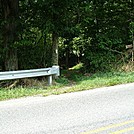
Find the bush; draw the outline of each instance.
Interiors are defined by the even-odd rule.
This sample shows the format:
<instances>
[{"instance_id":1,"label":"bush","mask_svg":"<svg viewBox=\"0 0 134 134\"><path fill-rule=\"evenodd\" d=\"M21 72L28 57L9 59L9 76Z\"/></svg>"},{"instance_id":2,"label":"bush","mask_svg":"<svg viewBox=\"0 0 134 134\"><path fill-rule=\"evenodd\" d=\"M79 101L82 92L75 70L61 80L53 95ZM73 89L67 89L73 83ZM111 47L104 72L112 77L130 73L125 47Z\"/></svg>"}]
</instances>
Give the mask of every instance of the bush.
<instances>
[{"instance_id":1,"label":"bush","mask_svg":"<svg viewBox=\"0 0 134 134\"><path fill-rule=\"evenodd\" d=\"M114 53L106 51L101 50L97 49L99 50L90 51L86 52L84 58L84 62L86 66L86 69L90 71L90 72L103 71L108 71L114 68L115 66L116 63L117 65L117 56L119 56L114 54Z\"/></svg>"}]
</instances>

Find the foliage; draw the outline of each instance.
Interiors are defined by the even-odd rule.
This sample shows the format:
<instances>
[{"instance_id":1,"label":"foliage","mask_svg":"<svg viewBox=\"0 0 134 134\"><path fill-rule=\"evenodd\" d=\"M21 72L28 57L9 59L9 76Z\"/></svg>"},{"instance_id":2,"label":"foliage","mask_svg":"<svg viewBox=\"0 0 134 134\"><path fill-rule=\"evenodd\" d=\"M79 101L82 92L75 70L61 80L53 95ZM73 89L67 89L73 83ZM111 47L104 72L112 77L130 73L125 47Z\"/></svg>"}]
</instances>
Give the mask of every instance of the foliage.
<instances>
[{"instance_id":1,"label":"foliage","mask_svg":"<svg viewBox=\"0 0 134 134\"><path fill-rule=\"evenodd\" d=\"M19 9L18 18L16 21L18 27L17 31L18 37L13 45L17 49L18 53L18 63L19 69L25 69L45 67L52 65L52 43L53 45L52 39L54 31L58 36L59 42L59 65L64 68L69 68L81 62L86 66L88 72L95 71L102 70L100 71L108 70L112 68L119 63L123 63L124 61L129 62L129 57L127 60L123 60L122 57L126 51L125 46L133 43L133 36L134 26L133 28L134 19L133 0L123 0L119 1L115 0L106 1L102 0L94 1L90 0L79 1L81 0L66 0L62 1L54 0L24 0L19 2ZM3 47L2 32L2 28L4 24L3 17L3 12L1 6L2 0L0 0L0 54L0 66L3 71L3 64L5 61L3 54L5 50Z\"/></svg>"}]
</instances>

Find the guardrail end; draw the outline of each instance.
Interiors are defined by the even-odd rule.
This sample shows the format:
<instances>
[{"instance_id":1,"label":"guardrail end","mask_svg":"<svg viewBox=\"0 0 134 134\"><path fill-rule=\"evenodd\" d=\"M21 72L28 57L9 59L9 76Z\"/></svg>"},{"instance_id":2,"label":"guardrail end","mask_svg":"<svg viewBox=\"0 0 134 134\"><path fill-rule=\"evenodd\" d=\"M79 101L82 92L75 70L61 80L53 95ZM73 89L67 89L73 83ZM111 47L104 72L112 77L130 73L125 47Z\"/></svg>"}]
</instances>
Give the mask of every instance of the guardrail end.
<instances>
[{"instance_id":1,"label":"guardrail end","mask_svg":"<svg viewBox=\"0 0 134 134\"><path fill-rule=\"evenodd\" d=\"M57 72L55 76L60 76L60 67L58 65L55 65L51 67L54 68Z\"/></svg>"}]
</instances>

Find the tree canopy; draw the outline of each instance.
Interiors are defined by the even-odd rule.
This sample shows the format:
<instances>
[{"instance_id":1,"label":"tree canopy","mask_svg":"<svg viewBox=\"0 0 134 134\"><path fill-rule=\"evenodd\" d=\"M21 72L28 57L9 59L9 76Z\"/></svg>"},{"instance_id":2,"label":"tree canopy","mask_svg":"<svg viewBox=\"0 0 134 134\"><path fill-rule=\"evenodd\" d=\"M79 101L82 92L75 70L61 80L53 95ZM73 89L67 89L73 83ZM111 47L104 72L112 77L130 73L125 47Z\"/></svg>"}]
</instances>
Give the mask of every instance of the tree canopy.
<instances>
[{"instance_id":1,"label":"tree canopy","mask_svg":"<svg viewBox=\"0 0 134 134\"><path fill-rule=\"evenodd\" d=\"M133 51L129 52L126 51L126 45L130 45L134 46L134 1L130 0L83 0L63 0L65 1L53 0L0 0L0 53L0 62L1 70L12 70L25 69L45 67L58 64L64 68L70 67L80 62L83 62L86 68L93 71L96 70L104 70L110 68L114 65L123 62L129 62L131 59L133 62Z\"/></svg>"}]
</instances>

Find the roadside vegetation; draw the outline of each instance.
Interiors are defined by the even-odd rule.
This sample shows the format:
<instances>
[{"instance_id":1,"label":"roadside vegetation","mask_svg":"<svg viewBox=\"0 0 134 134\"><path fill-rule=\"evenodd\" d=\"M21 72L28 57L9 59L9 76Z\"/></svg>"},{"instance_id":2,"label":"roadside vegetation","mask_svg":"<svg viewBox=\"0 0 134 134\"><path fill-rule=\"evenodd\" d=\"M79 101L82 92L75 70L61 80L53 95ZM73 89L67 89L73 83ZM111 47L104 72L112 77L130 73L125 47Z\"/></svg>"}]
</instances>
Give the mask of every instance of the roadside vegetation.
<instances>
[{"instance_id":1,"label":"roadside vegetation","mask_svg":"<svg viewBox=\"0 0 134 134\"><path fill-rule=\"evenodd\" d=\"M55 81L52 86L47 86L46 80L29 79L21 80L21 83L19 80L18 84L11 88L7 87L3 88L0 88L0 100L5 100L15 98L30 96L42 96L57 95L65 93L75 92L79 91L88 90L101 87L112 86L119 84L122 84L134 82L134 72L132 71L111 71L91 73L87 72L84 71L83 68L82 64L78 64L78 65L73 67L68 70L62 70L61 72L61 76L55 80Z\"/></svg>"},{"instance_id":2,"label":"roadside vegetation","mask_svg":"<svg viewBox=\"0 0 134 134\"><path fill-rule=\"evenodd\" d=\"M45 78L38 78L24 79L12 81L0 81L0 100L4 100L14 98L37 95L39 94L45 96L55 94L85 90L107 86L112 86L118 84L133 82L134 74L133 75L134 67L134 19L133 0L124 0L118 1L112 0L108 1L104 0L99 1L89 0L65 0L60 1L56 0L16 0L0 0L0 72L8 71L23 70L44 68L51 67L54 65L59 65L61 69L61 76L53 82L53 86L48 87Z\"/></svg>"}]
</instances>

